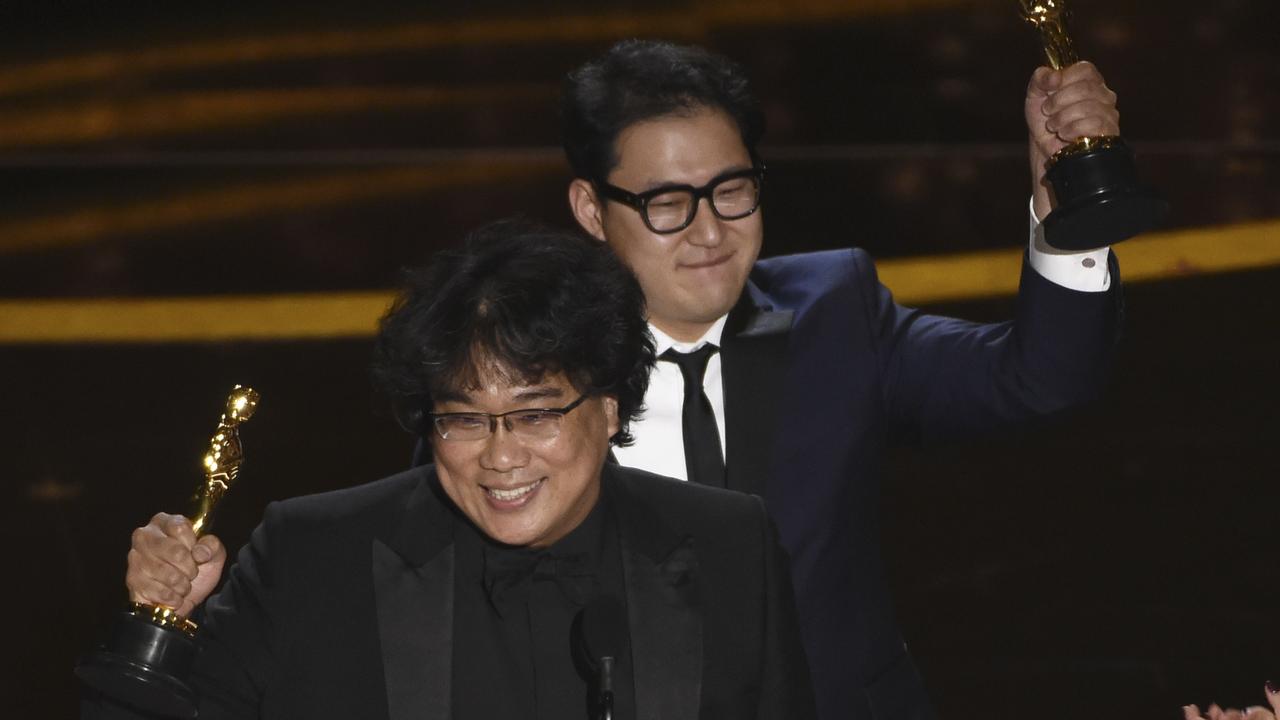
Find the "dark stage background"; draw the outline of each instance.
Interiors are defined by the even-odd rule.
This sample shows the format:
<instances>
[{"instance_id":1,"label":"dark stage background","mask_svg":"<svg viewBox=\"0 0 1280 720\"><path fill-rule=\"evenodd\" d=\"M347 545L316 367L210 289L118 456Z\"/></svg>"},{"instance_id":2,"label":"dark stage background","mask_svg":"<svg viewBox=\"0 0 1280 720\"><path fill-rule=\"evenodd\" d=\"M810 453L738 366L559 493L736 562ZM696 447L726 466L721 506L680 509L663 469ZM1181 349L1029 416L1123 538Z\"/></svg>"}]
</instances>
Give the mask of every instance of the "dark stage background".
<instances>
[{"instance_id":1,"label":"dark stage background","mask_svg":"<svg viewBox=\"0 0 1280 720\"><path fill-rule=\"evenodd\" d=\"M564 225L567 172L556 146L556 94L560 76L619 37L646 35L703 43L746 64L769 113L766 255L858 244L885 260L1014 247L1025 241L1027 185L1021 97L1040 50L1009 0L706 2L390 3L275 3L262 7L68 1L0 3L0 298L14 314L28 301L365 291L393 287L399 267L425 260L479 222L518 212ZM888 566L904 629L942 717L1179 717L1182 703L1258 704L1264 679L1280 680L1280 574L1277 570L1277 285L1280 267L1263 262L1229 274L1199 274L1193 257L1182 275L1127 286L1128 335L1106 400L1080 413L983 441L894 451L883 498ZM159 509L178 510L200 477L198 462L229 386L250 383L264 394L260 413L244 430L249 462L217 521L227 545L240 546L270 500L369 481L406 467L412 446L367 386L368 339L120 343L15 341L0 345L0 538L6 550L0 689L8 717L71 717L78 692L69 670L125 600L122 577L130 530ZM1169 229L1201 228L1205 257L1220 251L1218 227L1280 218L1280 56L1275 2L1076 1L1076 42L1119 93L1125 133L1139 149L1144 170L1174 202ZM1011 297L934 302L929 310L982 320L1008 316Z\"/></svg>"}]
</instances>

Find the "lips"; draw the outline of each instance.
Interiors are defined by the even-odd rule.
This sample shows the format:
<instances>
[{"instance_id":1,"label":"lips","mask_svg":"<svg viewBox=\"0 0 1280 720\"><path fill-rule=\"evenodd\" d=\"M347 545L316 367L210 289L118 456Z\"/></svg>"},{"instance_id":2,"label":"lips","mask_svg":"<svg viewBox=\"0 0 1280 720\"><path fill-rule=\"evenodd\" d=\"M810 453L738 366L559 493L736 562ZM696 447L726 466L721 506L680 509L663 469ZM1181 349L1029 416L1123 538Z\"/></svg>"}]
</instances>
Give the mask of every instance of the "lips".
<instances>
[{"instance_id":1,"label":"lips","mask_svg":"<svg viewBox=\"0 0 1280 720\"><path fill-rule=\"evenodd\" d=\"M482 486L489 501L493 505L501 509L511 509L520 507L528 502L545 481L545 477L536 481L527 484L509 488L501 488Z\"/></svg>"},{"instance_id":2,"label":"lips","mask_svg":"<svg viewBox=\"0 0 1280 720\"><path fill-rule=\"evenodd\" d=\"M702 269L714 267L727 263L729 259L735 254L731 252L702 261L694 262L681 262L680 266L687 269Z\"/></svg>"}]
</instances>

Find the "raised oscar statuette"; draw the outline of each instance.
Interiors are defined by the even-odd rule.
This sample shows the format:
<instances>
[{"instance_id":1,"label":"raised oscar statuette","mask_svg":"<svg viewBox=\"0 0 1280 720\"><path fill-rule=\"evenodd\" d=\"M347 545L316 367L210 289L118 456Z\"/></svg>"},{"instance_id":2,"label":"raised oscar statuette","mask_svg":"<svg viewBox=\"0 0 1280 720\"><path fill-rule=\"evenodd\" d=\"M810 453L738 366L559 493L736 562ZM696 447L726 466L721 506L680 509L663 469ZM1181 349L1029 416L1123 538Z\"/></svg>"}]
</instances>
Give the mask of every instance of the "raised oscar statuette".
<instances>
[{"instance_id":1,"label":"raised oscar statuette","mask_svg":"<svg viewBox=\"0 0 1280 720\"><path fill-rule=\"evenodd\" d=\"M1044 221L1045 241L1052 247L1069 251L1084 251L1112 245L1149 229L1167 212L1168 204L1159 194L1139 181L1133 152L1119 136L1079 137L1050 158L1047 176L1056 197L1056 207ZM1038 30L1045 54L1051 67L1060 70L1077 62L1078 58L1067 26L1068 14L1065 0L1018 0L1022 17Z\"/></svg>"},{"instance_id":2,"label":"raised oscar statuette","mask_svg":"<svg viewBox=\"0 0 1280 720\"><path fill-rule=\"evenodd\" d=\"M163 717L195 718L197 713L196 699L187 681L194 660L199 651L196 622L178 614L174 607L132 602L129 608L119 615L107 643L85 657L76 668L76 675L89 686L111 698ZM197 536L207 531L217 504L236 479L244 458L238 427L252 417L260 397L253 389L237 385L227 399L226 406L203 460L205 481L197 490L190 519Z\"/></svg>"}]
</instances>

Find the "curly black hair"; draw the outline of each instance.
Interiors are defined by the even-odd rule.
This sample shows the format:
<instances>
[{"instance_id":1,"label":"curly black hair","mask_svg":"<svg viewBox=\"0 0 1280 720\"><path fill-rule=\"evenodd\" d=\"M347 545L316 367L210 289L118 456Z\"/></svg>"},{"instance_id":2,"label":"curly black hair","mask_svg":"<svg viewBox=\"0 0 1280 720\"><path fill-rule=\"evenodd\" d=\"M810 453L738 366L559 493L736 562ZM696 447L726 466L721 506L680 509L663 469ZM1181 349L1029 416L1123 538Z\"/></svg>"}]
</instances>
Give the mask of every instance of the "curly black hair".
<instances>
[{"instance_id":1,"label":"curly black hair","mask_svg":"<svg viewBox=\"0 0 1280 720\"><path fill-rule=\"evenodd\" d=\"M582 393L616 397L620 428L610 441L621 446L633 442L628 425L639 415L654 360L653 342L646 325L643 294L635 277L604 244L570 232L515 219L484 225L470 234L461 248L438 253L430 265L406 272L406 286L381 322L371 371L376 386L391 398L399 422L412 433L424 434L435 397L477 386L481 362L493 361L504 371L529 383L560 372Z\"/></svg>"},{"instance_id":2,"label":"curly black hair","mask_svg":"<svg viewBox=\"0 0 1280 720\"><path fill-rule=\"evenodd\" d=\"M764 115L752 93L747 76L737 63L700 47L679 45L660 41L632 39L615 44L601 56L572 71L564 81L561 109L561 141L575 176L600 185L618 162L614 143L623 130L638 122L669 115L687 115L703 108L722 110L734 120L753 161L759 161L755 148L765 129Z\"/></svg>"}]
</instances>

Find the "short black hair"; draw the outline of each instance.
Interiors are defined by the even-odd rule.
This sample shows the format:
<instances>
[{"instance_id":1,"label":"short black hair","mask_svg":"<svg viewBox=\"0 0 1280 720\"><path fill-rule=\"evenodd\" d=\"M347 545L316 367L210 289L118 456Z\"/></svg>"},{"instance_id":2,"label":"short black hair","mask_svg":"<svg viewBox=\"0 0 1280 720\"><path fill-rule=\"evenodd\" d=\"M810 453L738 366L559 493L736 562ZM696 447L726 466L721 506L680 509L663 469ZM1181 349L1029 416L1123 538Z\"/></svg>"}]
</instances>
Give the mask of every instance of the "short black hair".
<instances>
[{"instance_id":1,"label":"short black hair","mask_svg":"<svg viewBox=\"0 0 1280 720\"><path fill-rule=\"evenodd\" d=\"M564 83L561 112L562 142L574 175L599 185L617 164L615 141L621 132L637 122L674 114L689 114L706 107L723 111L736 122L742 141L753 161L758 161L756 146L765 129L764 116L751 92L746 74L737 63L698 46L685 46L659 41L633 39L616 43L607 52L570 73Z\"/></svg>"},{"instance_id":2,"label":"short black hair","mask_svg":"<svg viewBox=\"0 0 1280 720\"><path fill-rule=\"evenodd\" d=\"M406 286L381 321L372 370L375 385L391 399L399 422L411 432L424 435L435 398L476 386L482 362L489 362L533 384L548 374L563 373L579 392L617 398L620 428L610 441L621 446L633 442L628 424L640 414L655 354L645 317L643 292L634 276L605 245L579 234L516 219L488 224L471 232L461 248L439 252L428 266L406 272Z\"/></svg>"}]
</instances>

